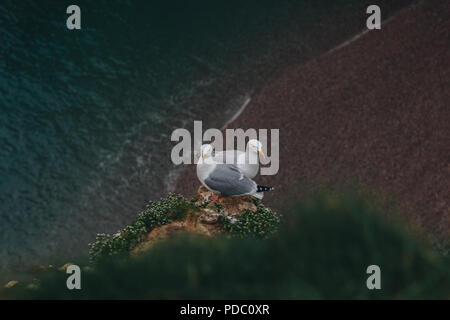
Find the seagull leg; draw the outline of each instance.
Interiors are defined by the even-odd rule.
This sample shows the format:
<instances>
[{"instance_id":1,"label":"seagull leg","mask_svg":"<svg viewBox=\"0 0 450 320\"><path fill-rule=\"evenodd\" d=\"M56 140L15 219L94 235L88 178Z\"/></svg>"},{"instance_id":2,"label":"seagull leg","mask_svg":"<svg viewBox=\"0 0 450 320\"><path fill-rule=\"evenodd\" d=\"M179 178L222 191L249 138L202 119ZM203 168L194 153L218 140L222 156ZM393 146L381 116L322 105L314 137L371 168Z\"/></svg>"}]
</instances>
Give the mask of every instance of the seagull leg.
<instances>
[{"instance_id":1,"label":"seagull leg","mask_svg":"<svg viewBox=\"0 0 450 320\"><path fill-rule=\"evenodd\" d=\"M212 194L209 199L212 201L216 202L219 198L219 195L217 194Z\"/></svg>"}]
</instances>

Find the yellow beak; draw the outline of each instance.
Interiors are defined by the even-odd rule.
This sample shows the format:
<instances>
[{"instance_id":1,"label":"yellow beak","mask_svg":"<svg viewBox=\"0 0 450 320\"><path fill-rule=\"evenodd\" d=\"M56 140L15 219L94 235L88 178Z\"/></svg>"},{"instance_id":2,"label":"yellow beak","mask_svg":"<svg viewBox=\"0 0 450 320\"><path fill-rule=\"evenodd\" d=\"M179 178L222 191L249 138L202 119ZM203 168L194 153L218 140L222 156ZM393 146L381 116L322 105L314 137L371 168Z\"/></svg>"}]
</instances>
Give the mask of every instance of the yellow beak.
<instances>
[{"instance_id":1,"label":"yellow beak","mask_svg":"<svg viewBox=\"0 0 450 320\"><path fill-rule=\"evenodd\" d=\"M202 157L203 159L206 158L206 154L202 154Z\"/></svg>"},{"instance_id":2,"label":"yellow beak","mask_svg":"<svg viewBox=\"0 0 450 320\"><path fill-rule=\"evenodd\" d=\"M259 154L264 158L265 158L265 156L263 152L264 151L258 151Z\"/></svg>"}]
</instances>

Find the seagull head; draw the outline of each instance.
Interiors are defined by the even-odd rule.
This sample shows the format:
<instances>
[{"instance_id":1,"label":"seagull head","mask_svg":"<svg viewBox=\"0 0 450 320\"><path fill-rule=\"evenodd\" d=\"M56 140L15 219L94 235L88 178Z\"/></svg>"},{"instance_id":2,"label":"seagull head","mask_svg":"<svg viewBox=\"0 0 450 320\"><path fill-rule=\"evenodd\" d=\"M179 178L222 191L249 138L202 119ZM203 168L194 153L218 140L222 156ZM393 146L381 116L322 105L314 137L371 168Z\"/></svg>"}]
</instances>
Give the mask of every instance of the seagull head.
<instances>
[{"instance_id":1,"label":"seagull head","mask_svg":"<svg viewBox=\"0 0 450 320\"><path fill-rule=\"evenodd\" d=\"M213 148L211 144L203 144L201 147L201 157L204 159L210 157L212 154Z\"/></svg>"},{"instance_id":2,"label":"seagull head","mask_svg":"<svg viewBox=\"0 0 450 320\"><path fill-rule=\"evenodd\" d=\"M262 146L261 142L255 139L250 139L248 143L248 148L250 152L252 152L257 153L263 157L265 157L264 153L262 150Z\"/></svg>"}]
</instances>

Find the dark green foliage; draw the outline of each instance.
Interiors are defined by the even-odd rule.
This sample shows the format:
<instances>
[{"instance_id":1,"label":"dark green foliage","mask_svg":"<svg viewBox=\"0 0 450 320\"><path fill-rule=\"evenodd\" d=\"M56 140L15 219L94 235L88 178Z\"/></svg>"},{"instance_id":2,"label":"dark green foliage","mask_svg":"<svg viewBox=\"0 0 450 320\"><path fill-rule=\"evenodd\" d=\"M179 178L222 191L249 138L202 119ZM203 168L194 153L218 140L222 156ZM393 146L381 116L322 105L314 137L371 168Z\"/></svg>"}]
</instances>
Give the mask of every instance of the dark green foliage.
<instances>
[{"instance_id":1,"label":"dark green foliage","mask_svg":"<svg viewBox=\"0 0 450 320\"><path fill-rule=\"evenodd\" d=\"M134 222L133 222L122 230L118 234L114 235L99 234L94 242L89 245L90 249L89 253L92 261L96 261L102 257L120 255L126 255L140 242L143 235L151 230L155 227L167 224L184 218L190 209L197 209L192 202L188 201L179 195L171 194L166 198L158 202L150 202L142 213L138 215Z\"/></svg>"},{"instance_id":2,"label":"dark green foliage","mask_svg":"<svg viewBox=\"0 0 450 320\"><path fill-rule=\"evenodd\" d=\"M221 212L224 208L225 207L221 204L216 202L214 202L214 204L218 213L222 213Z\"/></svg>"},{"instance_id":3,"label":"dark green foliage","mask_svg":"<svg viewBox=\"0 0 450 320\"><path fill-rule=\"evenodd\" d=\"M387 217L366 201L352 196L332 196L324 194L295 202L283 211L283 225L279 233L263 241L250 237L201 238L183 237L161 242L142 255L119 259L112 258L103 260L90 271L82 271L82 290L68 291L64 286L67 276L64 272L51 272L40 278L38 287L34 290L26 289L26 284L21 284L3 293L12 298L124 298L185 299L347 299L404 299L433 298L446 299L450 298L449 257L441 255L425 242L409 232L399 223ZM381 267L381 290L368 290L366 286L366 268L373 263ZM254 217L251 213L246 213L246 218Z\"/></svg>"},{"instance_id":4,"label":"dark green foliage","mask_svg":"<svg viewBox=\"0 0 450 320\"><path fill-rule=\"evenodd\" d=\"M194 203L196 202L200 199L200 195L198 194L194 195L189 198L189 200L192 204L196 204Z\"/></svg>"},{"instance_id":5,"label":"dark green foliage","mask_svg":"<svg viewBox=\"0 0 450 320\"><path fill-rule=\"evenodd\" d=\"M279 229L281 220L281 216L260 204L258 204L256 213L250 210L246 210L243 214L236 219L222 216L219 217L223 225L224 230L234 235L242 238L245 237L253 237L265 239L275 234Z\"/></svg>"},{"instance_id":6,"label":"dark green foliage","mask_svg":"<svg viewBox=\"0 0 450 320\"><path fill-rule=\"evenodd\" d=\"M202 203L197 206L200 208L206 208L211 201L207 200L205 201L202 202Z\"/></svg>"}]
</instances>

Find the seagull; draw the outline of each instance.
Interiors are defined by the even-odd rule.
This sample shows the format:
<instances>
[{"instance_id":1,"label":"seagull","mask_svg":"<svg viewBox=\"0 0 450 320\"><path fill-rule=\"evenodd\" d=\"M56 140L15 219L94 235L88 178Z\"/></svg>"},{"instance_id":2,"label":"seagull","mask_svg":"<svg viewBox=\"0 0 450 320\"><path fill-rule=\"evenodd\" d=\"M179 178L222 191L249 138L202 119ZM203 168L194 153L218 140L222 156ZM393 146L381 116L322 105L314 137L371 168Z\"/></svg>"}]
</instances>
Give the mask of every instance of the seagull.
<instances>
[{"instance_id":1,"label":"seagull","mask_svg":"<svg viewBox=\"0 0 450 320\"><path fill-rule=\"evenodd\" d=\"M251 179L244 175L244 173L235 165L215 161L212 155L213 147L209 144L201 145L201 156L197 165L197 176L201 183L209 190L217 195L213 198L213 202L219 198L218 195L229 196L240 196L249 195L261 199L263 198L263 192L273 190L273 187L259 186Z\"/></svg>"},{"instance_id":2,"label":"seagull","mask_svg":"<svg viewBox=\"0 0 450 320\"><path fill-rule=\"evenodd\" d=\"M215 153L214 158L215 161L231 164L231 163L235 165L243 172L245 176L252 179L258 174L259 168L259 155L265 157L264 153L262 150L262 146L261 142L255 139L251 139L247 144L247 147L245 152L238 150L228 150Z\"/></svg>"}]
</instances>

